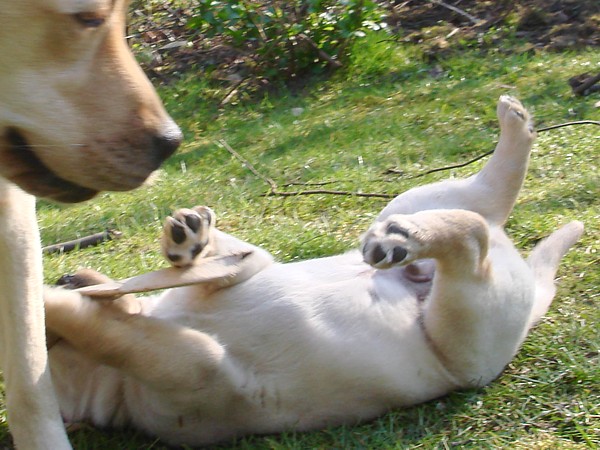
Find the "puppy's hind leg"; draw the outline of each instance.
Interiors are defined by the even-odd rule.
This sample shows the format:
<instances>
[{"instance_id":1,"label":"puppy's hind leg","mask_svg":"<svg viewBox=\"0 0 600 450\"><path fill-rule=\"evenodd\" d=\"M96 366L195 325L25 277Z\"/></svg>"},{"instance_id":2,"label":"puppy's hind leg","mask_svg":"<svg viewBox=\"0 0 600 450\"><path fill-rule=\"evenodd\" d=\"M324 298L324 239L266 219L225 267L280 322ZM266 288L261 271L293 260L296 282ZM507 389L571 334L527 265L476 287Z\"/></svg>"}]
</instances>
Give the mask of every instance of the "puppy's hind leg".
<instances>
[{"instance_id":1,"label":"puppy's hind leg","mask_svg":"<svg viewBox=\"0 0 600 450\"><path fill-rule=\"evenodd\" d=\"M71 346L99 363L113 367L157 390L182 389L194 390L204 386L222 369L225 375L229 374L228 358L225 349L212 337L199 331L164 320L126 312L121 306L108 301L91 300L74 291L48 287L45 293L46 323L49 330L68 342Z\"/></svg>"},{"instance_id":2,"label":"puppy's hind leg","mask_svg":"<svg viewBox=\"0 0 600 450\"><path fill-rule=\"evenodd\" d=\"M501 130L499 141L489 161L479 173L475 175L471 188L479 194L475 204L469 208L485 217L490 224L503 226L511 212L524 180L528 166L531 148L535 137L535 133L530 115L517 99L507 96L501 96L497 106L497 113Z\"/></svg>"},{"instance_id":3,"label":"puppy's hind leg","mask_svg":"<svg viewBox=\"0 0 600 450\"><path fill-rule=\"evenodd\" d=\"M490 224L503 225L511 211L526 174L531 147L534 139L534 134L529 114L518 100L505 96L501 96L497 106L497 114L501 130L499 141L492 157L480 172L466 179L448 180L411 189L395 198L382 212L377 220L382 221L392 214L410 214L419 211L434 209L464 209L476 212L483 216Z\"/></svg>"}]
</instances>

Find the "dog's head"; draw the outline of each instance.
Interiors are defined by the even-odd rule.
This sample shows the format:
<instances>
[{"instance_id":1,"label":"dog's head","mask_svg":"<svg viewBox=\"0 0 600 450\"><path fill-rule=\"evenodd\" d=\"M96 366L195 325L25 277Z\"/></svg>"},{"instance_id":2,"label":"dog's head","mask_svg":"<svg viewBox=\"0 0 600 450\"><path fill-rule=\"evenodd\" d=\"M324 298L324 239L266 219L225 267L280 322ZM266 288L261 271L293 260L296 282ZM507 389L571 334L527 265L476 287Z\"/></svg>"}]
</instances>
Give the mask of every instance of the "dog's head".
<instances>
[{"instance_id":1,"label":"dog's head","mask_svg":"<svg viewBox=\"0 0 600 450\"><path fill-rule=\"evenodd\" d=\"M126 44L124 34L128 0L0 0L0 175L33 194L63 202L83 201L103 190L123 191L137 187L177 148L181 140L181 132L165 111L151 85L139 67Z\"/></svg>"}]
</instances>

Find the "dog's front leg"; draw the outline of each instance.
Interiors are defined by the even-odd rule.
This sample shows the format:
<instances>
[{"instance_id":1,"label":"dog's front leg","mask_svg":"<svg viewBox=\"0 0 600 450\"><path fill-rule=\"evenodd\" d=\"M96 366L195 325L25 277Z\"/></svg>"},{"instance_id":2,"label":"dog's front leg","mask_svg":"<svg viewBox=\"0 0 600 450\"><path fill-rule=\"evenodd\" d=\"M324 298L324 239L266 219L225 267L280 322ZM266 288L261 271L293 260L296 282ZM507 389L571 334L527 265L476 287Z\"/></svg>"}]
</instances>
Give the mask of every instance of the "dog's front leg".
<instances>
[{"instance_id":1,"label":"dog's front leg","mask_svg":"<svg viewBox=\"0 0 600 450\"><path fill-rule=\"evenodd\" d=\"M533 295L532 288L528 282L528 268L499 228L488 229L487 224L479 214L464 210L431 210L408 215L392 215L384 221L374 224L364 237L362 248L365 261L377 268L383 269L396 265L404 265L419 259L432 258L437 262L430 294L423 303L420 323L424 337L437 357L462 386L483 385L495 378L514 354L525 332ZM494 248L488 253L490 235L494 236ZM502 259L501 264L491 264L498 259Z\"/></svg>"},{"instance_id":2,"label":"dog's front leg","mask_svg":"<svg viewBox=\"0 0 600 450\"><path fill-rule=\"evenodd\" d=\"M42 449L56 450L70 448L61 418L50 376L47 358L44 327L44 313L42 297L42 272L41 249L35 213L35 198L0 178L0 292L1 360L4 375L9 426L16 447L29 450Z\"/></svg>"}]
</instances>

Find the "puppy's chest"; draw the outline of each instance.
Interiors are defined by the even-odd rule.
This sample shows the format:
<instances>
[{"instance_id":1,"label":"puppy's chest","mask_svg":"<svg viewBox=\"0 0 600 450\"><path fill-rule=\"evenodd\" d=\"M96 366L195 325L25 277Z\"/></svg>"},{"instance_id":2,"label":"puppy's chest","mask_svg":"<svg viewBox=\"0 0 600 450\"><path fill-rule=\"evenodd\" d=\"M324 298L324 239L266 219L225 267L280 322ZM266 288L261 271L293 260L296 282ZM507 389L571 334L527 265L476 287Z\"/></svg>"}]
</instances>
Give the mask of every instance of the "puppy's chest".
<instances>
[{"instance_id":1,"label":"puppy's chest","mask_svg":"<svg viewBox=\"0 0 600 450\"><path fill-rule=\"evenodd\" d=\"M397 267L385 270L378 270L373 274L368 291L369 295L374 303L379 302L386 302L401 308L412 310L414 306L423 302L429 294L432 286L435 269L434 265L427 262L419 265L415 264L405 267Z\"/></svg>"}]
</instances>

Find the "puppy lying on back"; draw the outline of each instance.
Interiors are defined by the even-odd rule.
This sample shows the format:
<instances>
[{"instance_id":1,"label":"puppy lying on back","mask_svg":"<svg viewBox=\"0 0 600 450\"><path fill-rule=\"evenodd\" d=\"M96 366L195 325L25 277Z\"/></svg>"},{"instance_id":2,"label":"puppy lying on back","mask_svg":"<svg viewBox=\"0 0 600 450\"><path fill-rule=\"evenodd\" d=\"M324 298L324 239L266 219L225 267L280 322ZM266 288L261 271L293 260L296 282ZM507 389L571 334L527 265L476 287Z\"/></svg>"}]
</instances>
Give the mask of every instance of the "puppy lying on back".
<instances>
[{"instance_id":1,"label":"puppy lying on back","mask_svg":"<svg viewBox=\"0 0 600 450\"><path fill-rule=\"evenodd\" d=\"M363 236L360 250L337 256L288 264L275 263L268 253L215 229L215 214L207 207L179 210L164 223L163 252L174 265L202 264L204 256L250 251L238 277L170 290L158 296L140 299L131 295L116 302L93 301L75 292L51 288L46 295L47 327L61 339L50 349L50 360L63 416L69 421L89 421L100 427L132 425L173 444L203 445L247 434L316 429L374 418L392 408L407 406L430 400L457 389L483 386L496 378L517 351L532 325L542 317L555 294L553 279L561 258L580 236L584 228L579 221L568 224L537 245L527 261L522 259L502 229L523 183L534 136L528 114L517 100L503 96L497 105L501 131L495 154L479 173L467 179L446 181L409 190L390 202ZM88 271L86 284L105 281Z\"/></svg>"}]
</instances>

